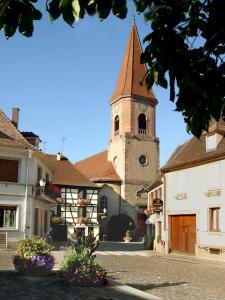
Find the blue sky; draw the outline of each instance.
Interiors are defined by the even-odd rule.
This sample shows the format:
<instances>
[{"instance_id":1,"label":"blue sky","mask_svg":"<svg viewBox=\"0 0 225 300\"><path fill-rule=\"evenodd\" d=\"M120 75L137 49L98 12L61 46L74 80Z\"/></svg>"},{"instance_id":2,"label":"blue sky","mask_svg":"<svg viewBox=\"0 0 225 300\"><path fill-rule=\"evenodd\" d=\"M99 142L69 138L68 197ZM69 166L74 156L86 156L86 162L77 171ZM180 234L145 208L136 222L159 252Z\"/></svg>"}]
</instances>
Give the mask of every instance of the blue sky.
<instances>
[{"instance_id":1,"label":"blue sky","mask_svg":"<svg viewBox=\"0 0 225 300\"><path fill-rule=\"evenodd\" d=\"M112 16L101 23L97 17L88 17L80 21L72 29L61 20L51 23L48 18L46 12L40 22L35 22L35 30L33 38L26 38L18 34L7 41L0 31L0 64L1 68L0 75L1 88L0 93L0 108L11 118L11 107L20 107L19 129L25 131L32 131L40 136L41 140L46 142L45 147L47 153L56 153L62 149L62 138L65 137L64 152L71 161L75 162L107 148L108 141L110 134L110 106L108 102L114 90L128 39L134 13L141 41L150 29L150 25L144 23L142 16L138 16L130 4L128 19L120 20ZM160 139L160 160L162 166L172 153L178 144L182 143L191 137L186 132L184 123L181 114L174 111L175 105L169 101L169 91L154 85L153 89L159 101L157 108L156 125L157 135ZM44 11L44 1L41 1ZM42 143L41 148L45 148Z\"/></svg>"}]
</instances>

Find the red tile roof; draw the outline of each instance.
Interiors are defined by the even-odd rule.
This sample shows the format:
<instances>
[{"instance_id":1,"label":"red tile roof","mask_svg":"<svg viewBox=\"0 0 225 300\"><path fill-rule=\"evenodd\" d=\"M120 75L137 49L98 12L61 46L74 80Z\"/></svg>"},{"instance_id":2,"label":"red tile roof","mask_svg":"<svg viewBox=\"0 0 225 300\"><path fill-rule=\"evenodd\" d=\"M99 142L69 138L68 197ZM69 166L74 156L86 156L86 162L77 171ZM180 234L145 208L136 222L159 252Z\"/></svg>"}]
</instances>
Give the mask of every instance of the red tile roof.
<instances>
[{"instance_id":1,"label":"red tile roof","mask_svg":"<svg viewBox=\"0 0 225 300\"><path fill-rule=\"evenodd\" d=\"M144 80L143 85L140 85L140 81L144 78L147 70L145 64L140 64L140 58L142 51L141 44L140 42L136 25L135 26L135 22L132 27L125 54L123 60L118 80L114 93L110 101L110 104L114 103L117 99L123 96L139 96L144 97L151 101L155 100L156 98L152 90L148 91Z\"/></svg>"},{"instance_id":2,"label":"red tile roof","mask_svg":"<svg viewBox=\"0 0 225 300\"><path fill-rule=\"evenodd\" d=\"M23 136L20 132L13 124L11 121L5 114L1 109L0 112L0 145L10 147L28 149L26 148L35 149L35 147L28 142Z\"/></svg>"},{"instance_id":3,"label":"red tile roof","mask_svg":"<svg viewBox=\"0 0 225 300\"><path fill-rule=\"evenodd\" d=\"M206 136L202 135L200 139L193 137L187 142L183 144L178 146L167 162L162 168L162 172L167 172L172 171L176 169L181 169L186 167L191 167L197 164L199 165L204 163L221 159L225 159L225 138L223 137L215 150L206 151L206 144L205 140Z\"/></svg>"},{"instance_id":4,"label":"red tile roof","mask_svg":"<svg viewBox=\"0 0 225 300\"><path fill-rule=\"evenodd\" d=\"M48 160L50 161L54 168L55 172L54 171L54 176L52 182L57 185L77 186L97 188L97 185L92 182L87 178L76 168L74 166L66 157L62 156L61 160L57 160L57 155L53 154L45 154Z\"/></svg>"},{"instance_id":5,"label":"red tile roof","mask_svg":"<svg viewBox=\"0 0 225 300\"><path fill-rule=\"evenodd\" d=\"M105 182L116 181L120 182L121 180L110 161L108 161L108 152L107 150L97 153L97 154L75 163L75 167L82 173L91 180L95 182Z\"/></svg>"}]
</instances>

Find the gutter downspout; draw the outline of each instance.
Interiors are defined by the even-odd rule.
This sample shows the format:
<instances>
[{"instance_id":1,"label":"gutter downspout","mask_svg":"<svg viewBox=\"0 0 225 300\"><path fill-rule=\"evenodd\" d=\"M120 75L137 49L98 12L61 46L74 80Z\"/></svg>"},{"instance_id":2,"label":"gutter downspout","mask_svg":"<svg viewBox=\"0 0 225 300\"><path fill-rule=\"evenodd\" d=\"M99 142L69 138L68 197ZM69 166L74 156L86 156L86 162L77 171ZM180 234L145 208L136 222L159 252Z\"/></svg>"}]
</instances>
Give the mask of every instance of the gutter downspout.
<instances>
[{"instance_id":1,"label":"gutter downspout","mask_svg":"<svg viewBox=\"0 0 225 300\"><path fill-rule=\"evenodd\" d=\"M121 185L120 183L120 188L119 201L119 216L121 213L121 201L122 203L121 196Z\"/></svg>"},{"instance_id":2,"label":"gutter downspout","mask_svg":"<svg viewBox=\"0 0 225 300\"><path fill-rule=\"evenodd\" d=\"M29 176L29 163L33 153L34 152L30 149L28 149L28 155L26 159L26 181L25 194L24 211L24 237L28 236L27 235L27 229L31 227L29 227L27 225L27 208L28 196L28 192Z\"/></svg>"}]
</instances>

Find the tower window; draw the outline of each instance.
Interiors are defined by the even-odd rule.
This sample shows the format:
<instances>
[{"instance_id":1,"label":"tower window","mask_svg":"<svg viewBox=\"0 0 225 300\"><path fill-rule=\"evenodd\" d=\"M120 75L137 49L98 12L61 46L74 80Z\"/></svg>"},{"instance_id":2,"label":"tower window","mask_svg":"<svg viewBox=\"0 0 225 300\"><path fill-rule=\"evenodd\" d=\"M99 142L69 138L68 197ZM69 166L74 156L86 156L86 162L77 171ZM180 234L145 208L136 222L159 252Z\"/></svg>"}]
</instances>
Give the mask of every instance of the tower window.
<instances>
[{"instance_id":1,"label":"tower window","mask_svg":"<svg viewBox=\"0 0 225 300\"><path fill-rule=\"evenodd\" d=\"M140 114L138 118L138 130L139 134L147 134L146 122L146 118L145 114Z\"/></svg>"},{"instance_id":2,"label":"tower window","mask_svg":"<svg viewBox=\"0 0 225 300\"><path fill-rule=\"evenodd\" d=\"M114 120L114 129L115 133L117 131L119 131L119 116L117 115Z\"/></svg>"}]
</instances>

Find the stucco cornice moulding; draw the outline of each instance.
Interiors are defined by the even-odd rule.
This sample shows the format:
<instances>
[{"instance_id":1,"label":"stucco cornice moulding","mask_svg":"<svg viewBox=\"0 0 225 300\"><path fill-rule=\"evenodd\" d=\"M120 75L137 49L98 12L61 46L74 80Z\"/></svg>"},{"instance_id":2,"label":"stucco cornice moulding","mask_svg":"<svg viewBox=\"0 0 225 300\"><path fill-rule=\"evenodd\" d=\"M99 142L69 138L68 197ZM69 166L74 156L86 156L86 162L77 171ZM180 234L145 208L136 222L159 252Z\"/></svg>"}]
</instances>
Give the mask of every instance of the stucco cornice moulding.
<instances>
[{"instance_id":1,"label":"stucco cornice moulding","mask_svg":"<svg viewBox=\"0 0 225 300\"><path fill-rule=\"evenodd\" d=\"M188 198L187 193L178 193L175 197L175 199L180 200L186 200Z\"/></svg>"},{"instance_id":2,"label":"stucco cornice moulding","mask_svg":"<svg viewBox=\"0 0 225 300\"><path fill-rule=\"evenodd\" d=\"M20 194L16 193L4 193L0 192L0 195L5 196L11 196L24 197L25 195L25 193Z\"/></svg>"},{"instance_id":3,"label":"stucco cornice moulding","mask_svg":"<svg viewBox=\"0 0 225 300\"><path fill-rule=\"evenodd\" d=\"M144 102L143 101L149 104L150 106L154 106L158 104L158 100L156 98L152 98L140 96L133 94L131 95L126 95L120 96L116 99L112 101L111 100L109 101L110 105L114 104L119 101L122 100L129 99L129 100L131 99L136 102L140 102L140 101Z\"/></svg>"},{"instance_id":4,"label":"stucco cornice moulding","mask_svg":"<svg viewBox=\"0 0 225 300\"><path fill-rule=\"evenodd\" d=\"M222 190L220 189L211 189L213 190L209 190L204 194L208 197L210 197L221 196L222 194Z\"/></svg>"}]
</instances>

